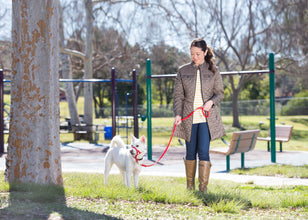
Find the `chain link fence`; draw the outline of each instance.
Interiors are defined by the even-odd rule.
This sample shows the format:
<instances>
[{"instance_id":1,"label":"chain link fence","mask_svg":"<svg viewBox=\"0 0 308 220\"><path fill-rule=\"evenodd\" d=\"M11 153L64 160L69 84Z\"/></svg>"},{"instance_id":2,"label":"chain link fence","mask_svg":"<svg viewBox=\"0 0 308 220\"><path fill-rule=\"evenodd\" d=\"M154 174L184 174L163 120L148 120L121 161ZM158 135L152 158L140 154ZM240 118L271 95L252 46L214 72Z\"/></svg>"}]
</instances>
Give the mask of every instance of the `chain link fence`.
<instances>
[{"instance_id":1,"label":"chain link fence","mask_svg":"<svg viewBox=\"0 0 308 220\"><path fill-rule=\"evenodd\" d=\"M276 114L277 116L290 115L308 115L308 97L303 97L299 98L276 98L275 104ZM270 103L269 99L263 99L259 100L244 100L238 101L238 105L239 115L256 115L265 116L270 115ZM172 106L172 104L168 106L162 105L152 104L152 117L174 117ZM225 102L221 102L220 105L221 115L228 116L232 115L232 101L227 101ZM132 114L132 107L126 108L119 108L120 116L128 112L128 115ZM138 105L138 113L142 115L146 115L146 105Z\"/></svg>"}]
</instances>

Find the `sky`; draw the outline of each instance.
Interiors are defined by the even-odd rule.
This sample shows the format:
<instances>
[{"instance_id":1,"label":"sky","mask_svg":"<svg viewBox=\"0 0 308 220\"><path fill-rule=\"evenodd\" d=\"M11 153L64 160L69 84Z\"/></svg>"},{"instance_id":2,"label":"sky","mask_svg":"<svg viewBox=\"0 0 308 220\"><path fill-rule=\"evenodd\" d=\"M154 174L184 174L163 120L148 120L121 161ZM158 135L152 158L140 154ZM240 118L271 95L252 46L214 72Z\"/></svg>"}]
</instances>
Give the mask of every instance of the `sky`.
<instances>
[{"instance_id":1,"label":"sky","mask_svg":"<svg viewBox=\"0 0 308 220\"><path fill-rule=\"evenodd\" d=\"M0 0L0 15L3 15L5 11L6 13L4 18L0 20L0 40L9 40L11 37L11 11L12 13L11 7L11 3L13 2L6 0Z\"/></svg>"}]
</instances>

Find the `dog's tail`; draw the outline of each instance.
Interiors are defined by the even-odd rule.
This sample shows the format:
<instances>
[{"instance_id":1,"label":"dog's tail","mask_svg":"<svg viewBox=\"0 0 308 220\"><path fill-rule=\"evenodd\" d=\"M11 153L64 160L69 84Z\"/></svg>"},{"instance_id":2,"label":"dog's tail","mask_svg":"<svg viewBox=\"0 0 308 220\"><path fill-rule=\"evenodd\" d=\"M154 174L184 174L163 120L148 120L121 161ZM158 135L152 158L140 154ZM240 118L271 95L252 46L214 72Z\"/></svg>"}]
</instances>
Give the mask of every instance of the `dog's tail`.
<instances>
[{"instance_id":1,"label":"dog's tail","mask_svg":"<svg viewBox=\"0 0 308 220\"><path fill-rule=\"evenodd\" d=\"M121 137L118 135L117 136L113 136L115 137L111 140L111 143L110 148L116 147L120 147L125 148L125 144Z\"/></svg>"}]
</instances>

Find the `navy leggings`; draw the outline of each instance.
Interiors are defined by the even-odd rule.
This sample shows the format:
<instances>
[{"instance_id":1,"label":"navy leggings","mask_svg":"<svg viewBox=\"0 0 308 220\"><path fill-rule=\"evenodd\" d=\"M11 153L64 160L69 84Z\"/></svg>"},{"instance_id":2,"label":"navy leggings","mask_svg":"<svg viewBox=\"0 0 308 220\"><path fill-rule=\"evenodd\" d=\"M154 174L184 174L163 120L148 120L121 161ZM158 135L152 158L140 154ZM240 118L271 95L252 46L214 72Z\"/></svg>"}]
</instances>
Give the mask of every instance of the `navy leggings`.
<instances>
[{"instance_id":1,"label":"navy leggings","mask_svg":"<svg viewBox=\"0 0 308 220\"><path fill-rule=\"evenodd\" d=\"M199 124L194 124L192 125L191 138L190 142L186 141L186 160L196 160L197 153L200 161L210 161L209 152L210 142L210 138L209 131L207 123L197 123Z\"/></svg>"}]
</instances>

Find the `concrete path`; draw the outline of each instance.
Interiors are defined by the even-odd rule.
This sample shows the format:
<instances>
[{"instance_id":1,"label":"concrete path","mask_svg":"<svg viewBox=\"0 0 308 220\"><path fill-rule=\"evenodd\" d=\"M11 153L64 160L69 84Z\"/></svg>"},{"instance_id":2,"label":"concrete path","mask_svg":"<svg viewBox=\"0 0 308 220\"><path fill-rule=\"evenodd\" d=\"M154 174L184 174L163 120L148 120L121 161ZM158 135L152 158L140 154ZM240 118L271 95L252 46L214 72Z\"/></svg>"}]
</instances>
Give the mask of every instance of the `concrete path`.
<instances>
[{"instance_id":1,"label":"concrete path","mask_svg":"<svg viewBox=\"0 0 308 220\"><path fill-rule=\"evenodd\" d=\"M104 158L109 146L100 144L77 143L61 144L62 160L62 168L63 172L94 172L103 174L104 168ZM259 176L235 175L225 172L226 168L226 161L225 156L216 154L211 154L212 167L210 177L212 179L220 179L243 183L272 186L273 185L304 185L308 186L308 179L274 177ZM183 158L185 154L185 147L170 147L165 155L160 162L150 167L143 167L140 175L174 176L185 177L185 169L183 161ZM308 152L290 151L276 152L276 164L280 164L301 165L308 164ZM265 150L255 150L245 154L245 167L248 168L257 167L271 164L271 154ZM240 168L241 164L240 154L231 155L230 164L230 169ZM153 146L152 153L152 159L157 160L165 150L165 146ZM5 153L0 159L0 170L5 170ZM110 173L119 173L118 169L114 165ZM148 164L152 164L153 162L146 159L141 163Z\"/></svg>"}]
</instances>

